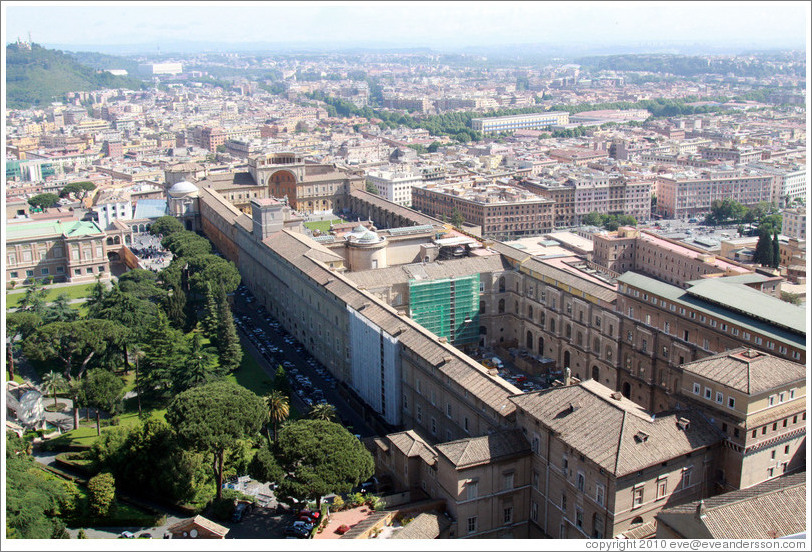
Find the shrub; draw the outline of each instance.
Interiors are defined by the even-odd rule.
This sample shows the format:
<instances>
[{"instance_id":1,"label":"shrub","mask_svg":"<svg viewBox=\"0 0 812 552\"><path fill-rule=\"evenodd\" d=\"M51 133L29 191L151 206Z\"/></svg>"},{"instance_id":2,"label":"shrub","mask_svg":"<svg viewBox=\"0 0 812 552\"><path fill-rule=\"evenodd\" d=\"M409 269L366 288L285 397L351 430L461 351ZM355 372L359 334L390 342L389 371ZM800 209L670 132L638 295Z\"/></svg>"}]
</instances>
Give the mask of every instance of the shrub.
<instances>
[{"instance_id":1,"label":"shrub","mask_svg":"<svg viewBox=\"0 0 812 552\"><path fill-rule=\"evenodd\" d=\"M337 512L342 510L345 506L345 502L344 501L340 496L336 496L330 506L330 510L333 512Z\"/></svg>"},{"instance_id":2,"label":"shrub","mask_svg":"<svg viewBox=\"0 0 812 552\"><path fill-rule=\"evenodd\" d=\"M109 515L114 504L115 494L115 482L113 476L108 472L103 472L90 479L87 486L89 495L89 511L92 517L105 517Z\"/></svg>"},{"instance_id":3,"label":"shrub","mask_svg":"<svg viewBox=\"0 0 812 552\"><path fill-rule=\"evenodd\" d=\"M353 507L357 507L365 504L367 498L363 494L359 492L352 495L348 498L352 506Z\"/></svg>"}]
</instances>

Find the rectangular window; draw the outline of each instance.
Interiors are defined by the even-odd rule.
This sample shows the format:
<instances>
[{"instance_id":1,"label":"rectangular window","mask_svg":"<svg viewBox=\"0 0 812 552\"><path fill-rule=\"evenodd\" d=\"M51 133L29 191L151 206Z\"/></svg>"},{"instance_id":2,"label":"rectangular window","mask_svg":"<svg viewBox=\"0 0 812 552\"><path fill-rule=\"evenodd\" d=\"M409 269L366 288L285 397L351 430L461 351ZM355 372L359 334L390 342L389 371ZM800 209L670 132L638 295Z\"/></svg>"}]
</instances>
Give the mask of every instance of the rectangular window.
<instances>
[{"instance_id":1,"label":"rectangular window","mask_svg":"<svg viewBox=\"0 0 812 552\"><path fill-rule=\"evenodd\" d=\"M579 529L583 529L583 511L580 507L576 507L576 525Z\"/></svg>"},{"instance_id":2,"label":"rectangular window","mask_svg":"<svg viewBox=\"0 0 812 552\"><path fill-rule=\"evenodd\" d=\"M511 524L513 521L513 508L514 507L510 506L509 507L505 507L503 510L503 518L504 524Z\"/></svg>"},{"instance_id":3,"label":"rectangular window","mask_svg":"<svg viewBox=\"0 0 812 552\"><path fill-rule=\"evenodd\" d=\"M563 514L566 515L567 513L567 498L566 494L562 494L561 507Z\"/></svg>"},{"instance_id":4,"label":"rectangular window","mask_svg":"<svg viewBox=\"0 0 812 552\"><path fill-rule=\"evenodd\" d=\"M477 529L477 517L475 516L473 517L469 517L467 521L467 526L468 530L468 534L475 533Z\"/></svg>"},{"instance_id":5,"label":"rectangular window","mask_svg":"<svg viewBox=\"0 0 812 552\"><path fill-rule=\"evenodd\" d=\"M415 384L416 389L419 394L422 394L421 384L421 380L420 379L416 379Z\"/></svg>"},{"instance_id":6,"label":"rectangular window","mask_svg":"<svg viewBox=\"0 0 812 552\"><path fill-rule=\"evenodd\" d=\"M537 522L538 520L538 505L535 501L531 501L530 516L532 521Z\"/></svg>"},{"instance_id":7,"label":"rectangular window","mask_svg":"<svg viewBox=\"0 0 812 552\"><path fill-rule=\"evenodd\" d=\"M469 431L469 420L467 416L463 418L463 428L466 433L470 432Z\"/></svg>"},{"instance_id":8,"label":"rectangular window","mask_svg":"<svg viewBox=\"0 0 812 552\"><path fill-rule=\"evenodd\" d=\"M661 499L665 497L667 493L667 478L663 477L665 478L658 479L657 484L657 499Z\"/></svg>"},{"instance_id":9,"label":"rectangular window","mask_svg":"<svg viewBox=\"0 0 812 552\"><path fill-rule=\"evenodd\" d=\"M29 277L33 277L34 275L34 271L32 270L26 270L26 276ZM81 274L81 270L79 269L77 269L77 274Z\"/></svg>"},{"instance_id":10,"label":"rectangular window","mask_svg":"<svg viewBox=\"0 0 812 552\"><path fill-rule=\"evenodd\" d=\"M732 397L728 397L728 408L732 408L731 409L735 408L735 399Z\"/></svg>"},{"instance_id":11,"label":"rectangular window","mask_svg":"<svg viewBox=\"0 0 812 552\"><path fill-rule=\"evenodd\" d=\"M437 429L437 425L435 417L432 417L431 420L431 433L434 435L436 435Z\"/></svg>"},{"instance_id":12,"label":"rectangular window","mask_svg":"<svg viewBox=\"0 0 812 552\"><path fill-rule=\"evenodd\" d=\"M41 270L41 274L44 275L48 275L49 273L49 269L47 268L42 268Z\"/></svg>"},{"instance_id":13,"label":"rectangular window","mask_svg":"<svg viewBox=\"0 0 812 552\"><path fill-rule=\"evenodd\" d=\"M715 399L717 403L722 404L723 404L724 397L723 393L717 391Z\"/></svg>"},{"instance_id":14,"label":"rectangular window","mask_svg":"<svg viewBox=\"0 0 812 552\"><path fill-rule=\"evenodd\" d=\"M774 406L776 397L775 395L769 397L769 406Z\"/></svg>"},{"instance_id":15,"label":"rectangular window","mask_svg":"<svg viewBox=\"0 0 812 552\"><path fill-rule=\"evenodd\" d=\"M539 472L534 470L532 474L532 485L534 489L539 490L539 486L540 476Z\"/></svg>"},{"instance_id":16,"label":"rectangular window","mask_svg":"<svg viewBox=\"0 0 812 552\"><path fill-rule=\"evenodd\" d=\"M710 389L711 388L705 387L704 392L704 398L708 400L711 400L712 398L712 390Z\"/></svg>"},{"instance_id":17,"label":"rectangular window","mask_svg":"<svg viewBox=\"0 0 812 552\"><path fill-rule=\"evenodd\" d=\"M778 400L779 404L784 402L785 400L785 394L784 392L780 392L778 396Z\"/></svg>"},{"instance_id":18,"label":"rectangular window","mask_svg":"<svg viewBox=\"0 0 812 552\"><path fill-rule=\"evenodd\" d=\"M467 499L469 500L476 499L478 495L478 481L471 481L466 485L467 491Z\"/></svg>"},{"instance_id":19,"label":"rectangular window","mask_svg":"<svg viewBox=\"0 0 812 552\"><path fill-rule=\"evenodd\" d=\"M89 267L86 269L86 273L91 274L93 273L93 268L91 267Z\"/></svg>"},{"instance_id":20,"label":"rectangular window","mask_svg":"<svg viewBox=\"0 0 812 552\"><path fill-rule=\"evenodd\" d=\"M692 468L693 467L683 468L682 481L682 487L683 489L687 488L691 486Z\"/></svg>"},{"instance_id":21,"label":"rectangular window","mask_svg":"<svg viewBox=\"0 0 812 552\"><path fill-rule=\"evenodd\" d=\"M514 487L514 473L507 473L509 474L504 474L504 489L506 490L513 489Z\"/></svg>"},{"instance_id":22,"label":"rectangular window","mask_svg":"<svg viewBox=\"0 0 812 552\"><path fill-rule=\"evenodd\" d=\"M540 447L540 439L538 434L534 433L533 438L531 442L531 448L534 453L539 453Z\"/></svg>"},{"instance_id":23,"label":"rectangular window","mask_svg":"<svg viewBox=\"0 0 812 552\"><path fill-rule=\"evenodd\" d=\"M447 403L446 410L446 414L448 418L452 418L452 407L451 403Z\"/></svg>"},{"instance_id":24,"label":"rectangular window","mask_svg":"<svg viewBox=\"0 0 812 552\"><path fill-rule=\"evenodd\" d=\"M577 479L576 482L578 491L583 492L585 487L585 475L583 472L579 471L577 475Z\"/></svg>"},{"instance_id":25,"label":"rectangular window","mask_svg":"<svg viewBox=\"0 0 812 552\"><path fill-rule=\"evenodd\" d=\"M633 489L633 504L632 508L637 508L642 506L644 497L644 487L640 486Z\"/></svg>"},{"instance_id":26,"label":"rectangular window","mask_svg":"<svg viewBox=\"0 0 812 552\"><path fill-rule=\"evenodd\" d=\"M605 496L605 489L604 485L600 484L596 484L596 501L600 506L604 506Z\"/></svg>"},{"instance_id":27,"label":"rectangular window","mask_svg":"<svg viewBox=\"0 0 812 552\"><path fill-rule=\"evenodd\" d=\"M416 418L418 422L422 422L422 409L421 405L417 404L416 407Z\"/></svg>"},{"instance_id":28,"label":"rectangular window","mask_svg":"<svg viewBox=\"0 0 812 552\"><path fill-rule=\"evenodd\" d=\"M565 476L568 474L568 458L565 454L562 458L562 460L561 469Z\"/></svg>"},{"instance_id":29,"label":"rectangular window","mask_svg":"<svg viewBox=\"0 0 812 552\"><path fill-rule=\"evenodd\" d=\"M693 386L693 393L697 395L699 395L701 392L701 385L698 383L694 383Z\"/></svg>"},{"instance_id":30,"label":"rectangular window","mask_svg":"<svg viewBox=\"0 0 812 552\"><path fill-rule=\"evenodd\" d=\"M403 394L403 409L408 412L409 409L408 404L408 398L406 394Z\"/></svg>"}]
</instances>

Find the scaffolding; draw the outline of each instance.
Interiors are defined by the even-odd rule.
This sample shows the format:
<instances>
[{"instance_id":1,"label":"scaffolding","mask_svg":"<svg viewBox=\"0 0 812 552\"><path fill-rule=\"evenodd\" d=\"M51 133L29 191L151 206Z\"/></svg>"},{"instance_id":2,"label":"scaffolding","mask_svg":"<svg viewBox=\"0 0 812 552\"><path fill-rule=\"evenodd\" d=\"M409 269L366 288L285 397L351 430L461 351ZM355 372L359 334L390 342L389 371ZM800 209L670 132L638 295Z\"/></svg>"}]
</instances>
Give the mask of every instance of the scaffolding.
<instances>
[{"instance_id":1,"label":"scaffolding","mask_svg":"<svg viewBox=\"0 0 812 552\"><path fill-rule=\"evenodd\" d=\"M426 281L409 280L409 305L411 318L438 336L447 338L449 342L456 346L477 343L479 332L479 274L465 277Z\"/></svg>"}]
</instances>

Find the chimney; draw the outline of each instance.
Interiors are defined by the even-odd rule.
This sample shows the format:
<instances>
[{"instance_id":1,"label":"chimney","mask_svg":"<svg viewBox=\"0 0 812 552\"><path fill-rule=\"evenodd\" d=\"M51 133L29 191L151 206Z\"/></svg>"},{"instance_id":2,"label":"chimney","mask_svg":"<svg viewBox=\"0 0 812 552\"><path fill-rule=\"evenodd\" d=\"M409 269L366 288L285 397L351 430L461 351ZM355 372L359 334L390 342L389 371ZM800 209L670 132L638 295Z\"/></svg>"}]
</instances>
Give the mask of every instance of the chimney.
<instances>
[{"instance_id":1,"label":"chimney","mask_svg":"<svg viewBox=\"0 0 812 552\"><path fill-rule=\"evenodd\" d=\"M706 517L706 510L704 502L704 500L700 500L697 506L695 514L696 519L700 520L704 520Z\"/></svg>"},{"instance_id":2,"label":"chimney","mask_svg":"<svg viewBox=\"0 0 812 552\"><path fill-rule=\"evenodd\" d=\"M572 385L572 382L571 371L569 367L566 367L564 371L565 378L564 379L564 386L568 386Z\"/></svg>"}]
</instances>

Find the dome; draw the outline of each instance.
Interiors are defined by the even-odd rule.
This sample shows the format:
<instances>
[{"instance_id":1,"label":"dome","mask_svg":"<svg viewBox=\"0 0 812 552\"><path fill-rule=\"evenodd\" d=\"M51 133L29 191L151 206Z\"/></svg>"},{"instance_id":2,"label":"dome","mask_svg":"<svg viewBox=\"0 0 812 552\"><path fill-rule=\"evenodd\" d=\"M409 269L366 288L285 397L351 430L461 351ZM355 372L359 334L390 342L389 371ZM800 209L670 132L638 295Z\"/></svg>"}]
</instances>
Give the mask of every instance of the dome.
<instances>
[{"instance_id":1,"label":"dome","mask_svg":"<svg viewBox=\"0 0 812 552\"><path fill-rule=\"evenodd\" d=\"M190 182L186 181L182 181L175 184L168 190L168 194L174 196L184 195L189 193L198 192L198 188Z\"/></svg>"},{"instance_id":2,"label":"dome","mask_svg":"<svg viewBox=\"0 0 812 552\"><path fill-rule=\"evenodd\" d=\"M370 231L367 231L357 238L356 243L370 244L377 243L383 239L374 232Z\"/></svg>"},{"instance_id":3,"label":"dome","mask_svg":"<svg viewBox=\"0 0 812 552\"><path fill-rule=\"evenodd\" d=\"M360 224L352 230L353 235L354 234L364 234L367 230L367 228Z\"/></svg>"}]
</instances>

